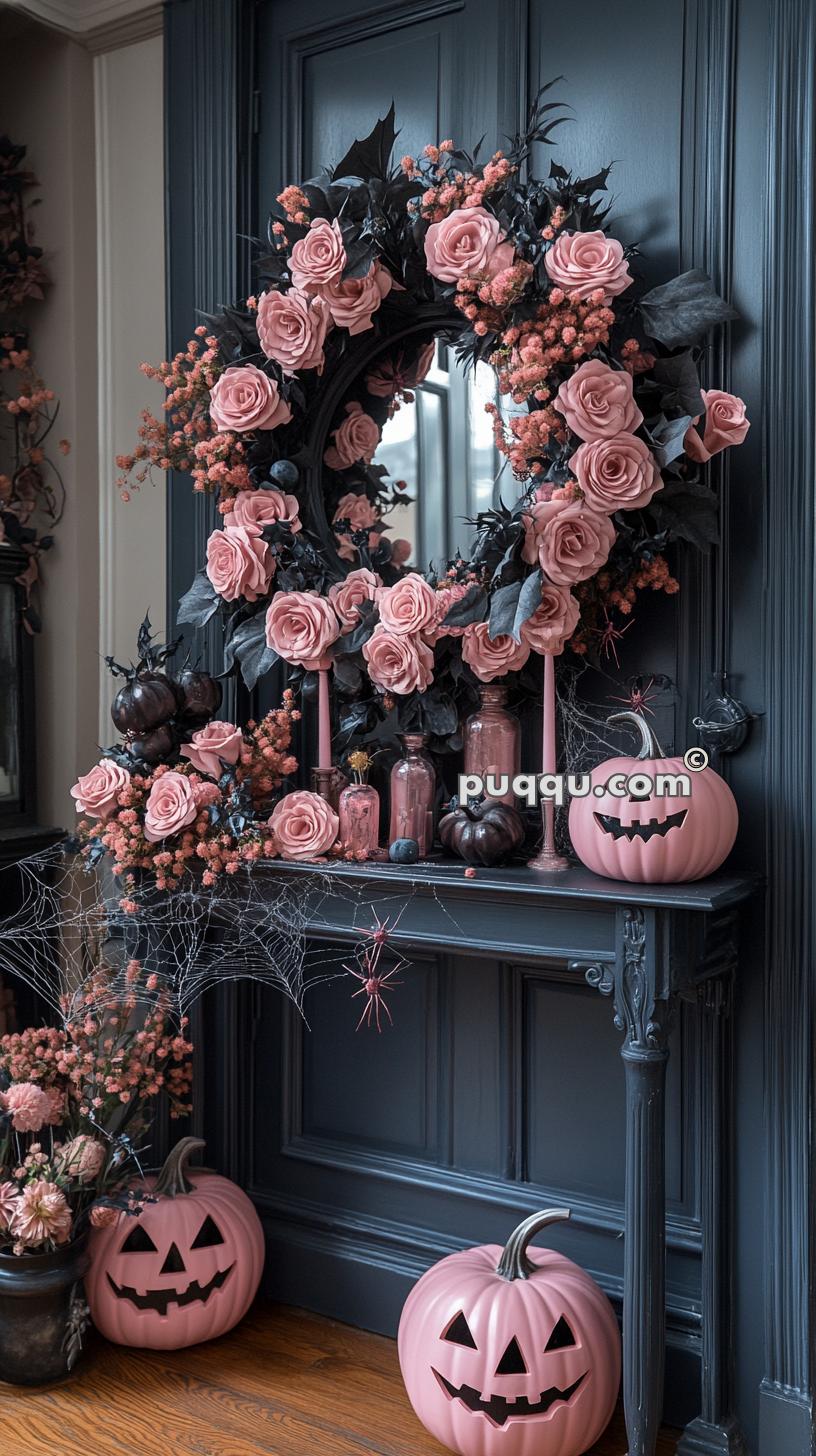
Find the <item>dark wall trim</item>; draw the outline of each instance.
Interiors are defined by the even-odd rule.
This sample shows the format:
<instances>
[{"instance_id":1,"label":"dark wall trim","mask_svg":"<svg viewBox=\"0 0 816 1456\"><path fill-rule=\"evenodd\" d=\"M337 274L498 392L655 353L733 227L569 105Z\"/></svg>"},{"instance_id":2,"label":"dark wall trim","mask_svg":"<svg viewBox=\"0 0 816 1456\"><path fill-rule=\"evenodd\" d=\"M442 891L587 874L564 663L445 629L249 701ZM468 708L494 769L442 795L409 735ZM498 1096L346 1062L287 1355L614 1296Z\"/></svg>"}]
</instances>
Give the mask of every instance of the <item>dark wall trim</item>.
<instances>
[{"instance_id":1,"label":"dark wall trim","mask_svg":"<svg viewBox=\"0 0 816 1456\"><path fill-rule=\"evenodd\" d=\"M761 1398L762 1451L812 1451L814 1291L813 1066L814 1025L813 744L814 645L813 617L815 453L812 429L816 376L814 249L816 242L816 14L811 0L774 0L770 7L769 62L771 83L764 283L765 300L763 434L767 508L766 613L768 731L765 773L769 806L766 835L770 888L765 999L768 1217L766 1271L766 1372Z\"/></svg>"}]
</instances>

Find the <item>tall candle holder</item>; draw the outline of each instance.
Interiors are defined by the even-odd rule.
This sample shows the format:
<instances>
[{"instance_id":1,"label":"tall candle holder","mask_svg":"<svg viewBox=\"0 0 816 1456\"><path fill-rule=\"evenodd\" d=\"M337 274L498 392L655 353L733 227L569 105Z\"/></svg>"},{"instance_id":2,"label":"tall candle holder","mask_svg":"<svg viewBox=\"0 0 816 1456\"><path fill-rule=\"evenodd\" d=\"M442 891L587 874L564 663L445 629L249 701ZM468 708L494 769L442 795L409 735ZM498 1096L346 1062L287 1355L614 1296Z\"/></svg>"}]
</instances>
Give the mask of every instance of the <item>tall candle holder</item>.
<instances>
[{"instance_id":1,"label":"tall candle holder","mask_svg":"<svg viewBox=\"0 0 816 1456\"><path fill-rule=\"evenodd\" d=\"M544 677L542 743L542 774L555 774L557 765L556 734L556 707L554 659L552 654L544 654ZM557 852L555 838L555 805L552 799L542 799L543 842L537 854L528 864L530 868L549 873L560 873L570 868L569 861Z\"/></svg>"}]
</instances>

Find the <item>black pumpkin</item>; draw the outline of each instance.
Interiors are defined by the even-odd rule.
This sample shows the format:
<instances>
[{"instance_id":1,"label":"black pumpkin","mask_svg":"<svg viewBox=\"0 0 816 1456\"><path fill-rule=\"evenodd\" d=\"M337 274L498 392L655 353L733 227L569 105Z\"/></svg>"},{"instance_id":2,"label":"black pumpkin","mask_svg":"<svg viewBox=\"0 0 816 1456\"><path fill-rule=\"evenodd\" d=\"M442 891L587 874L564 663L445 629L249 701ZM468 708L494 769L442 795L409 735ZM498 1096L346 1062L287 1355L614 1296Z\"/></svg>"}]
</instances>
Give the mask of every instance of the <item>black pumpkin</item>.
<instances>
[{"instance_id":1,"label":"black pumpkin","mask_svg":"<svg viewBox=\"0 0 816 1456\"><path fill-rule=\"evenodd\" d=\"M517 810L497 799L487 797L473 806L462 805L442 818L439 825L439 836L443 846L452 851L467 862L490 866L504 863L521 844L524 837L524 823Z\"/></svg>"},{"instance_id":2,"label":"black pumpkin","mask_svg":"<svg viewBox=\"0 0 816 1456\"><path fill-rule=\"evenodd\" d=\"M221 704L222 698L222 687L220 682L208 673L187 666L182 669L175 682L181 696L181 712L189 722L202 726L214 716Z\"/></svg>"},{"instance_id":3,"label":"black pumpkin","mask_svg":"<svg viewBox=\"0 0 816 1456\"><path fill-rule=\"evenodd\" d=\"M132 736L145 734L167 722L176 714L178 701L175 685L164 672L147 669L141 669L132 674L116 695L111 708L111 716L115 726L121 733Z\"/></svg>"},{"instance_id":4,"label":"black pumpkin","mask_svg":"<svg viewBox=\"0 0 816 1456\"><path fill-rule=\"evenodd\" d=\"M161 724L141 735L128 735L127 747L133 757L142 761L147 765L152 766L165 761L174 750L177 741L175 732L170 724Z\"/></svg>"}]
</instances>

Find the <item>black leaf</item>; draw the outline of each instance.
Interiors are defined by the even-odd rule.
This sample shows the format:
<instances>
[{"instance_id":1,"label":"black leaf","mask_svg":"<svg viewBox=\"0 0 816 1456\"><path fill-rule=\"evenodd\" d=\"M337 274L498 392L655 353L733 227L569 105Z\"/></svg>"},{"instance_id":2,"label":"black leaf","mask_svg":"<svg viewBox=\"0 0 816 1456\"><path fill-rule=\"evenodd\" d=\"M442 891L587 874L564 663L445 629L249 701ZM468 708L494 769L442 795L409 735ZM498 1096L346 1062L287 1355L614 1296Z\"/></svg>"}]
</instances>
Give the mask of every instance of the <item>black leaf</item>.
<instances>
[{"instance_id":1,"label":"black leaf","mask_svg":"<svg viewBox=\"0 0 816 1456\"><path fill-rule=\"evenodd\" d=\"M422 711L426 730L440 737L444 737L455 732L458 726L458 714L454 701L449 695L436 691L432 691L418 695Z\"/></svg>"},{"instance_id":2,"label":"black leaf","mask_svg":"<svg viewBox=\"0 0 816 1456\"><path fill-rule=\"evenodd\" d=\"M640 300L639 308L645 325L651 336L671 348L684 344L691 343L715 325L737 317L736 311L717 294L709 277L703 270L693 269L653 289Z\"/></svg>"},{"instance_id":3,"label":"black leaf","mask_svg":"<svg viewBox=\"0 0 816 1456\"><path fill-rule=\"evenodd\" d=\"M652 377L663 387L663 408L676 408L695 419L704 412L704 404L701 393L698 371L693 353L689 349L670 356L658 358L651 371Z\"/></svg>"},{"instance_id":4,"label":"black leaf","mask_svg":"<svg viewBox=\"0 0 816 1456\"><path fill-rule=\"evenodd\" d=\"M468 590L449 610L443 620L443 625L449 628L460 628L483 620L487 613L488 599L483 589L479 586L474 584Z\"/></svg>"},{"instance_id":5,"label":"black leaf","mask_svg":"<svg viewBox=\"0 0 816 1456\"><path fill-rule=\"evenodd\" d=\"M529 619L541 604L542 573L540 568L536 568L524 581L519 592L512 629L512 634L516 641L520 641L520 633L522 625Z\"/></svg>"},{"instance_id":6,"label":"black leaf","mask_svg":"<svg viewBox=\"0 0 816 1456\"><path fill-rule=\"evenodd\" d=\"M719 540L717 497L706 485L696 482L685 481L668 484L654 496L650 504L649 513L656 521L659 529L686 540L704 552Z\"/></svg>"},{"instance_id":7,"label":"black leaf","mask_svg":"<svg viewBox=\"0 0 816 1456\"><path fill-rule=\"evenodd\" d=\"M685 436L692 421L690 415L684 415L676 419L668 420L662 414L654 426L650 428L650 446L660 467L664 468L683 453Z\"/></svg>"},{"instance_id":8,"label":"black leaf","mask_svg":"<svg viewBox=\"0 0 816 1456\"><path fill-rule=\"evenodd\" d=\"M388 176L390 159L396 136L395 125L395 109L393 101L386 118L378 120L370 134L365 138L354 142L349 150L333 170L333 178L358 177L364 179L374 178L386 180Z\"/></svg>"},{"instance_id":9,"label":"black leaf","mask_svg":"<svg viewBox=\"0 0 816 1456\"><path fill-rule=\"evenodd\" d=\"M350 695L356 694L362 686L362 672L347 656L336 656L333 662L333 667L335 683Z\"/></svg>"},{"instance_id":10,"label":"black leaf","mask_svg":"<svg viewBox=\"0 0 816 1456\"><path fill-rule=\"evenodd\" d=\"M190 590L180 599L177 617L178 624L186 623L199 628L206 625L218 609L221 600L203 569L197 573Z\"/></svg>"},{"instance_id":11,"label":"black leaf","mask_svg":"<svg viewBox=\"0 0 816 1456\"><path fill-rule=\"evenodd\" d=\"M516 581L498 589L493 596L490 609L488 633L491 640L501 635L512 635L522 586L521 581Z\"/></svg>"}]
</instances>

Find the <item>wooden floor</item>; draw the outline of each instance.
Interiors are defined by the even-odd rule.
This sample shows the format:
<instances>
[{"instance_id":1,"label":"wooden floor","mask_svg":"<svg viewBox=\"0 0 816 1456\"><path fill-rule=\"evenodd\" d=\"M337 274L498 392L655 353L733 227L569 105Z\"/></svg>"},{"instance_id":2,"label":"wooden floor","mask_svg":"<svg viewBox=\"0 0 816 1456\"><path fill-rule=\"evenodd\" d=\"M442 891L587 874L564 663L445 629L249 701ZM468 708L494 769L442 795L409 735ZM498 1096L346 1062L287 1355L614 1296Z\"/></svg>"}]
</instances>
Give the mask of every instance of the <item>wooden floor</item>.
<instances>
[{"instance_id":1,"label":"wooden floor","mask_svg":"<svg viewBox=\"0 0 816 1456\"><path fill-rule=\"evenodd\" d=\"M0 1385L0 1456L216 1456L444 1456L443 1449L422 1430L410 1407L401 1382L394 1342L300 1311L267 1305L254 1311L237 1331L219 1341L168 1354L124 1349L93 1339L85 1359L69 1384L32 1392ZM617 1420L594 1450L595 1456L623 1456L627 1447ZM660 1443L657 1456L670 1456L676 1445L669 1433Z\"/></svg>"}]
</instances>

